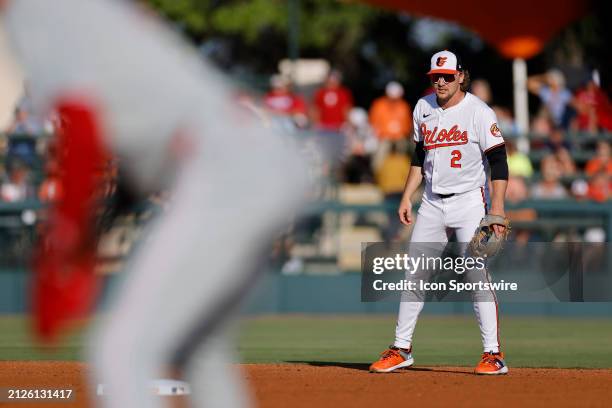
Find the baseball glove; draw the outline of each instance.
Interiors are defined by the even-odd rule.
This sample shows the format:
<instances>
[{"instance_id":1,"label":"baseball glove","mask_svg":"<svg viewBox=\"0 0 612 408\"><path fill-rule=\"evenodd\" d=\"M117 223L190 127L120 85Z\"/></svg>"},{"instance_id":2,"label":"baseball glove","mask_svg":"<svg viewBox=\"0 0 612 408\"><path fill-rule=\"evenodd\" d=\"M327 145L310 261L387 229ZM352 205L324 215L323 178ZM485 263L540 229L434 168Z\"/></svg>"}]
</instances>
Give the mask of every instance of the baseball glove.
<instances>
[{"instance_id":1,"label":"baseball glove","mask_svg":"<svg viewBox=\"0 0 612 408\"><path fill-rule=\"evenodd\" d=\"M468 246L470 252L472 256L486 258L495 256L502 248L511 229L509 220L507 218L497 215L487 214L481 221L477 230L474 236L471 240ZM499 236L496 235L493 229L493 225L500 225L505 227L504 232Z\"/></svg>"}]
</instances>

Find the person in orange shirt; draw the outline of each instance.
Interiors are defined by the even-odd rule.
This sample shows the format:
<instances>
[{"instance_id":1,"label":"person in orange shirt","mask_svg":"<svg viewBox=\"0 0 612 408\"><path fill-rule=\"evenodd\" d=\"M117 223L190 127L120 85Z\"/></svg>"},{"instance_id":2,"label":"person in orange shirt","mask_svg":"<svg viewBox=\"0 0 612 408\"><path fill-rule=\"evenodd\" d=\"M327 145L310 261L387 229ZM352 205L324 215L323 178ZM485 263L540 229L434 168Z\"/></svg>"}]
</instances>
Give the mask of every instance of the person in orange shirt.
<instances>
[{"instance_id":1,"label":"person in orange shirt","mask_svg":"<svg viewBox=\"0 0 612 408\"><path fill-rule=\"evenodd\" d=\"M605 171L600 171L592 176L592 178L588 185L587 197L592 200L598 202L603 202L612 199L612 179L609 173L603 172Z\"/></svg>"},{"instance_id":2,"label":"person in orange shirt","mask_svg":"<svg viewBox=\"0 0 612 408\"><path fill-rule=\"evenodd\" d=\"M587 175L592 176L601 171L608 174L608 175L612 175L612 159L610 146L609 142L605 141L599 141L597 144L596 153L595 157L594 157L588 161L585 167L585 172Z\"/></svg>"},{"instance_id":3,"label":"person in orange shirt","mask_svg":"<svg viewBox=\"0 0 612 408\"><path fill-rule=\"evenodd\" d=\"M412 117L411 106L403 99L404 91L402 85L397 82L393 81L386 85L385 95L375 100L370 109L370 121L375 132L380 140L384 140L397 141L405 138L412 132Z\"/></svg>"}]
</instances>

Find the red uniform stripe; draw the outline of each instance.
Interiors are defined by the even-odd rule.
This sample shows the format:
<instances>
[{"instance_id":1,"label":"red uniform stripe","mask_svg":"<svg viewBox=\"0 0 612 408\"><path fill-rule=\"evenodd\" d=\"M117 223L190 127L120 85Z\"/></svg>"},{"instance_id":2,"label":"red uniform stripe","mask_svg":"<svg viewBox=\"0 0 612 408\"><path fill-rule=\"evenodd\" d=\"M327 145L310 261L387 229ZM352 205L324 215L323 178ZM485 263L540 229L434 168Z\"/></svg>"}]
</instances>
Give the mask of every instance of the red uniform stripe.
<instances>
[{"instance_id":1,"label":"red uniform stripe","mask_svg":"<svg viewBox=\"0 0 612 408\"><path fill-rule=\"evenodd\" d=\"M485 154L492 150L493 149L494 149L500 146L505 145L505 142L502 142L489 148L484 151Z\"/></svg>"},{"instance_id":2,"label":"red uniform stripe","mask_svg":"<svg viewBox=\"0 0 612 408\"><path fill-rule=\"evenodd\" d=\"M484 192L484 187L481 187L481 191L482 199L484 207L485 213L486 215L488 212L487 205Z\"/></svg>"}]
</instances>

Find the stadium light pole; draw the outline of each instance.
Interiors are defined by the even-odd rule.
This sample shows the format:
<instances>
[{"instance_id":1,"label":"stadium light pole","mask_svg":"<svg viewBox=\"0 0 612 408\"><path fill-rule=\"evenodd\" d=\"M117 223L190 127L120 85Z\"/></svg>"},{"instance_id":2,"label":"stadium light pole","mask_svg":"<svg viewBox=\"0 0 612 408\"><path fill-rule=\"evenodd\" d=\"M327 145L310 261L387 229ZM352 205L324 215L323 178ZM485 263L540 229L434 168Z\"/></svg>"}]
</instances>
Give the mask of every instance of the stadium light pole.
<instances>
[{"instance_id":1,"label":"stadium light pole","mask_svg":"<svg viewBox=\"0 0 612 408\"><path fill-rule=\"evenodd\" d=\"M514 98L514 108L517 127L518 127L519 137L517 145L517 149L523 153L529 153L529 141L527 136L529 127L528 98L527 83L527 68L526 61L521 58L515 58L513 61L513 76Z\"/></svg>"},{"instance_id":2,"label":"stadium light pole","mask_svg":"<svg viewBox=\"0 0 612 408\"><path fill-rule=\"evenodd\" d=\"M293 62L299 58L299 46L300 24L300 0L288 0L288 55L289 59Z\"/></svg>"}]
</instances>

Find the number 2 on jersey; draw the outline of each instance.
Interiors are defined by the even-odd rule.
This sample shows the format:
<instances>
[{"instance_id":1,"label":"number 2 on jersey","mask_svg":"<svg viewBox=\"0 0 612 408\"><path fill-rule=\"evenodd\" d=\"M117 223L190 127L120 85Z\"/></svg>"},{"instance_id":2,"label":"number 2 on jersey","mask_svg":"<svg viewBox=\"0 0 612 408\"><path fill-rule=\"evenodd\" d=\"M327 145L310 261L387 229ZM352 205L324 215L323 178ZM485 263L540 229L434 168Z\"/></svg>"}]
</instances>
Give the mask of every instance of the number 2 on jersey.
<instances>
[{"instance_id":1,"label":"number 2 on jersey","mask_svg":"<svg viewBox=\"0 0 612 408\"><path fill-rule=\"evenodd\" d=\"M459 162L462 157L462 155L460 151L459 150L455 150L451 152L452 157L451 159L450 166L453 168L461 168L461 163L459 163Z\"/></svg>"}]
</instances>

